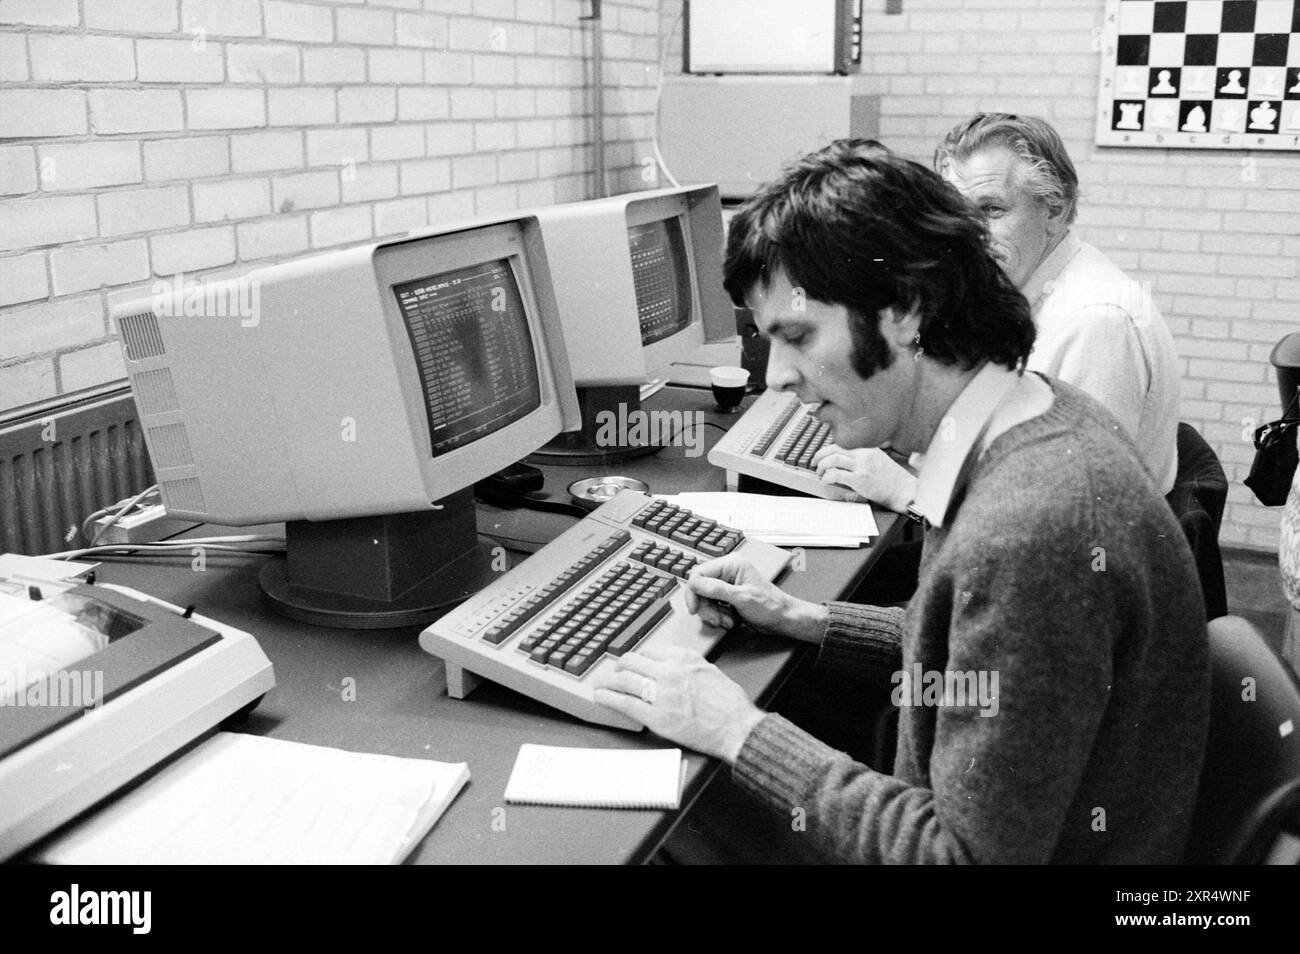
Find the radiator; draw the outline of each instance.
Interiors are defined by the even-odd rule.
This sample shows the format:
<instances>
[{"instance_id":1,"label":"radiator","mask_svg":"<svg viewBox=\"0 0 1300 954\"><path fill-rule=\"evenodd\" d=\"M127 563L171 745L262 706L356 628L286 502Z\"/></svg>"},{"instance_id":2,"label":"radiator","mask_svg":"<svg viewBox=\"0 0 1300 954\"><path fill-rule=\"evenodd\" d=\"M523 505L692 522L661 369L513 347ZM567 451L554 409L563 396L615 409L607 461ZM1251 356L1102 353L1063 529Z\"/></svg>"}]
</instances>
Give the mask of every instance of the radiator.
<instances>
[{"instance_id":1,"label":"radiator","mask_svg":"<svg viewBox=\"0 0 1300 954\"><path fill-rule=\"evenodd\" d=\"M145 490L155 479L140 429L135 402L128 387L119 387L71 402L44 407L26 415L0 423L0 552L36 555L74 548L86 544L79 527L89 513Z\"/></svg>"}]
</instances>

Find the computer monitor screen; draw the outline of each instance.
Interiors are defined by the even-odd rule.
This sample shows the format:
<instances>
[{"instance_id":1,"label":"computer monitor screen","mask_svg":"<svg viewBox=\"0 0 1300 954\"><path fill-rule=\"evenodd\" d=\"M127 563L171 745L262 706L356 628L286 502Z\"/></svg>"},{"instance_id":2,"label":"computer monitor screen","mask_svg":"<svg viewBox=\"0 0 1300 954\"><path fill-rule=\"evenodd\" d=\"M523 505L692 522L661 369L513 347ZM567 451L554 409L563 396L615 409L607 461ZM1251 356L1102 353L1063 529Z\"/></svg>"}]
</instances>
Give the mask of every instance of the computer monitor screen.
<instances>
[{"instance_id":1,"label":"computer monitor screen","mask_svg":"<svg viewBox=\"0 0 1300 954\"><path fill-rule=\"evenodd\" d=\"M607 420L625 420L640 409L640 386L667 378L671 364L689 361L705 344L735 337L734 311L722 285L722 215L716 186L697 185L627 194L535 210L545 240L583 419L583 431L559 436L534 457L544 462L579 465L610 462L656 450L651 444L609 443Z\"/></svg>"},{"instance_id":2,"label":"computer monitor screen","mask_svg":"<svg viewBox=\"0 0 1300 954\"><path fill-rule=\"evenodd\" d=\"M541 392L534 348L519 288L506 260L497 260L392 286L415 354L428 420L431 455L436 457L517 421L540 406Z\"/></svg>"},{"instance_id":3,"label":"computer monitor screen","mask_svg":"<svg viewBox=\"0 0 1300 954\"><path fill-rule=\"evenodd\" d=\"M371 628L428 622L435 608L462 599L489 579L490 547L477 540L472 486L581 422L544 244L536 219L519 213L434 229L418 236L325 254L252 271L241 278L171 289L114 310L150 455L169 514L236 526L285 521L288 559L267 564L261 583L275 608L306 621Z\"/></svg>"},{"instance_id":4,"label":"computer monitor screen","mask_svg":"<svg viewBox=\"0 0 1300 954\"><path fill-rule=\"evenodd\" d=\"M629 227L628 233L642 346L649 345L686 330L695 314L695 302L691 287L691 272L681 219L674 217Z\"/></svg>"}]
</instances>

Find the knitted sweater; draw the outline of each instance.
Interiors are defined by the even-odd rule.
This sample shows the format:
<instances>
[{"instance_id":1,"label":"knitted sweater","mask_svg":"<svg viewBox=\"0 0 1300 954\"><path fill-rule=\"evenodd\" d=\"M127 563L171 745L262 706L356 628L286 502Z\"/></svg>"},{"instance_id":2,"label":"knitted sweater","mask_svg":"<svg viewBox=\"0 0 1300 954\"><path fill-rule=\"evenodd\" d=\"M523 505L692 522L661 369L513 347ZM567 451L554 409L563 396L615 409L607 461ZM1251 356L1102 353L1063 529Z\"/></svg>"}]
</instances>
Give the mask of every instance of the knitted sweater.
<instances>
[{"instance_id":1,"label":"knitted sweater","mask_svg":"<svg viewBox=\"0 0 1300 954\"><path fill-rule=\"evenodd\" d=\"M1048 411L997 436L975 466L965 496L945 527L927 532L918 588L906 611L834 603L819 660L848 674L898 666L911 675L947 670L998 675L996 705L901 705L898 750L892 775L874 771L817 741L777 714L768 714L749 735L732 773L739 785L788 818L801 809L807 832L827 860L879 863L1175 863L1182 859L1196 792L1208 718L1208 657L1201 596L1190 552L1178 525L1110 415L1079 390L1052 379L1055 400Z\"/></svg>"}]
</instances>

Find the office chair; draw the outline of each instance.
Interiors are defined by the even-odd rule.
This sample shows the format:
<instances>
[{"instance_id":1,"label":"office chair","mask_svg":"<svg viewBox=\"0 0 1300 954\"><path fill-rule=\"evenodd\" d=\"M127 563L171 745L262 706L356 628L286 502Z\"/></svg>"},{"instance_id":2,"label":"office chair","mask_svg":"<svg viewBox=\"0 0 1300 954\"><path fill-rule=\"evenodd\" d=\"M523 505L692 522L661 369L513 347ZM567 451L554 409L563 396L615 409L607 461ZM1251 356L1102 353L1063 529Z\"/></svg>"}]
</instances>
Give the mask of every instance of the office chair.
<instances>
[{"instance_id":1,"label":"office chair","mask_svg":"<svg viewBox=\"0 0 1300 954\"><path fill-rule=\"evenodd\" d=\"M1212 673L1210 725L1186 860L1190 864L1300 863L1300 683L1249 623L1238 617L1223 617L1208 623Z\"/></svg>"},{"instance_id":2,"label":"office chair","mask_svg":"<svg viewBox=\"0 0 1300 954\"><path fill-rule=\"evenodd\" d=\"M1227 615L1226 586L1218 538L1227 495L1227 479L1221 464L1213 450L1193 426L1182 421L1177 430L1177 472L1175 485L1166 498L1186 536L1193 552L1205 602L1207 621Z\"/></svg>"}]
</instances>

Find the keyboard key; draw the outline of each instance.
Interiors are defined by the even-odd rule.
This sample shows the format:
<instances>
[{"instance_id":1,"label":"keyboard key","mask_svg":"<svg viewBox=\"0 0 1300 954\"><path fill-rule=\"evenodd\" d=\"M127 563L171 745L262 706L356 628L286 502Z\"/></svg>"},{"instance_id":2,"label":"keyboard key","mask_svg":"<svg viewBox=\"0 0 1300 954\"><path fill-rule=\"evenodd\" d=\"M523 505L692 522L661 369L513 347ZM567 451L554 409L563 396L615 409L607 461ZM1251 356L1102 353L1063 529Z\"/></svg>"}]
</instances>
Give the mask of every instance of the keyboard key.
<instances>
[{"instance_id":1,"label":"keyboard key","mask_svg":"<svg viewBox=\"0 0 1300 954\"><path fill-rule=\"evenodd\" d=\"M786 406L759 437L749 451L752 456L764 457L781 431L789 422L800 407L800 403L796 397L791 395Z\"/></svg>"},{"instance_id":2,"label":"keyboard key","mask_svg":"<svg viewBox=\"0 0 1300 954\"><path fill-rule=\"evenodd\" d=\"M613 640L606 649L607 653L614 656L620 656L634 649L642 639L671 609L671 604L665 600L655 605Z\"/></svg>"},{"instance_id":3,"label":"keyboard key","mask_svg":"<svg viewBox=\"0 0 1300 954\"><path fill-rule=\"evenodd\" d=\"M554 603L571 585L631 539L630 533L625 530L619 530L604 540L585 556L559 573L556 578L502 617L494 624L482 633L482 638L489 643L499 645Z\"/></svg>"},{"instance_id":4,"label":"keyboard key","mask_svg":"<svg viewBox=\"0 0 1300 954\"><path fill-rule=\"evenodd\" d=\"M658 501L662 506L642 525L645 530L672 541L697 549L712 556L722 555L739 545L744 536L738 531L720 525L715 521L695 515L691 511ZM646 553L651 556L656 552L652 549ZM643 511L634 518L634 522L642 515ZM652 565L659 565L646 559Z\"/></svg>"}]
</instances>

